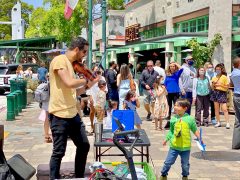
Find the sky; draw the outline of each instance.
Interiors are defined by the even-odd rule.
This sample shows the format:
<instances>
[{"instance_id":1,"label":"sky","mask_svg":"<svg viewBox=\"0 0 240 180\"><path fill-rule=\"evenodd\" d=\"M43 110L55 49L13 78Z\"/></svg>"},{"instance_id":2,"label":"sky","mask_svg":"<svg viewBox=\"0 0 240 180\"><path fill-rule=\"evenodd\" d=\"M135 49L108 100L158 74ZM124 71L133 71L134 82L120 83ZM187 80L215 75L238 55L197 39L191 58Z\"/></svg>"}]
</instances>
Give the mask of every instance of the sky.
<instances>
[{"instance_id":1,"label":"sky","mask_svg":"<svg viewBox=\"0 0 240 180\"><path fill-rule=\"evenodd\" d=\"M34 8L41 7L43 6L43 0L22 0L22 1L34 6Z\"/></svg>"}]
</instances>

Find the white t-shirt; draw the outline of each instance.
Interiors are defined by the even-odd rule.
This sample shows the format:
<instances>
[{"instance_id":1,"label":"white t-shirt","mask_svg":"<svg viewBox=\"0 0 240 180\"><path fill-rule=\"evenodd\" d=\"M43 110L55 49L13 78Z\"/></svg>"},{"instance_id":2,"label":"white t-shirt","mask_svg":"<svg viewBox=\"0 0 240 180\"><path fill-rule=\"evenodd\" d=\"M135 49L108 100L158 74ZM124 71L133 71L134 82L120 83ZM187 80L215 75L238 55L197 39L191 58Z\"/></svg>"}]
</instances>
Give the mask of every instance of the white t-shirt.
<instances>
[{"instance_id":1,"label":"white t-shirt","mask_svg":"<svg viewBox=\"0 0 240 180\"><path fill-rule=\"evenodd\" d=\"M154 66L154 71L155 69L156 73L157 71L160 76L163 76L163 80L165 80L166 74L164 69L160 67L156 66Z\"/></svg>"}]
</instances>

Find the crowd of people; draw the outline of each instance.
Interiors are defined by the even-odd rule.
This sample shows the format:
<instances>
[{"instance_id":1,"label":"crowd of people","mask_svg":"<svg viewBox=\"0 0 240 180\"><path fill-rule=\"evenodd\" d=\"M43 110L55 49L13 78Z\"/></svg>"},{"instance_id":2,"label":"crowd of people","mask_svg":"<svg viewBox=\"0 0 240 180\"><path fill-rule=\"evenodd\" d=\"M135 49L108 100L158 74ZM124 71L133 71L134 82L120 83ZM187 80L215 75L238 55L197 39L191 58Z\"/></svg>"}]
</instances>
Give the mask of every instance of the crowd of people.
<instances>
[{"instance_id":1,"label":"crowd of people","mask_svg":"<svg viewBox=\"0 0 240 180\"><path fill-rule=\"evenodd\" d=\"M220 111L223 111L226 123L226 128L230 129L229 118L227 108L227 92L231 84L226 72L223 64L219 64L214 67L209 61L201 68L194 68L194 60L192 56L185 57L185 62L182 66L175 62L171 62L165 71L161 66L160 59L155 62L148 60L145 69L141 72L136 68L136 74L128 64L122 64L118 69L118 65L113 61L109 63L109 68L104 71L98 66L93 66L93 80L87 79L81 74L76 75L73 68L72 63L76 61L81 62L88 50L88 42L84 39L79 37L72 41L66 54L57 56L52 61L49 69L50 91L50 99L48 107L46 110L49 114L49 122L52 135L53 146L53 150L50 162L50 179L58 179L61 161L65 153L67 144L67 138L70 137L76 146L75 169L75 174L77 178L83 177L87 157L90 146L86 134L85 127L81 119L81 111L83 107L79 106L82 94L86 94L87 100L90 110L91 133L94 133L94 123L106 123L107 127L111 128L112 114L114 110L132 110L134 113L134 123L137 128L141 129L142 120L136 110L141 106L139 95L142 91L144 100L144 107L147 113L146 120L154 122L156 131L170 128L163 145L170 141L170 149L168 155L161 172L162 176L161 179L164 179L178 155L181 155L183 171L182 176L187 179L189 172L189 161L191 145L190 130L194 133L198 139L200 139L197 126L208 126L210 122L217 128L221 126L220 115ZM240 77L240 60L238 59L233 62L235 68L231 77L233 84L238 87L234 91L234 101L236 108L237 106L235 127L240 125L239 114L239 90L240 86L238 78ZM42 83L47 80L46 71L47 70L43 69L39 71L39 79ZM191 109L194 104L196 107L195 118L191 115ZM50 129L46 128L45 133L48 139ZM163 128L163 118L168 122ZM211 109L211 117L209 120L209 109ZM184 139L184 145L178 142ZM200 116L203 111L203 120ZM48 115L45 120L48 121ZM134 79L134 75L138 80Z\"/></svg>"}]
</instances>

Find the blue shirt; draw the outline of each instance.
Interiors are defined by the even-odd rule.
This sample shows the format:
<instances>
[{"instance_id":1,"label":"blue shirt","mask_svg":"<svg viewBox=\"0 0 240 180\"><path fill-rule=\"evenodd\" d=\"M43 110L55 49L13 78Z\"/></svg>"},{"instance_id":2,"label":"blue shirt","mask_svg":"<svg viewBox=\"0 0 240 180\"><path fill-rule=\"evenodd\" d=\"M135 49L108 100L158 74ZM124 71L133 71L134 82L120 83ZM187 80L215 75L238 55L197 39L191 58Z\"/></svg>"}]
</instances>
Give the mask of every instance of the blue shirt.
<instances>
[{"instance_id":1,"label":"blue shirt","mask_svg":"<svg viewBox=\"0 0 240 180\"><path fill-rule=\"evenodd\" d=\"M180 92L179 83L179 79L183 71L183 69L181 69L179 70L170 76L167 75L165 80L164 84L166 87L168 93L178 93Z\"/></svg>"},{"instance_id":2,"label":"blue shirt","mask_svg":"<svg viewBox=\"0 0 240 180\"><path fill-rule=\"evenodd\" d=\"M206 72L206 74L205 74L209 81L211 81L214 76L215 78L216 74L215 72L208 73L210 72Z\"/></svg>"},{"instance_id":3,"label":"blue shirt","mask_svg":"<svg viewBox=\"0 0 240 180\"><path fill-rule=\"evenodd\" d=\"M46 76L46 75L48 72L46 68L42 67L38 68L38 72L37 70L39 81L43 82L47 81Z\"/></svg>"},{"instance_id":4,"label":"blue shirt","mask_svg":"<svg viewBox=\"0 0 240 180\"><path fill-rule=\"evenodd\" d=\"M234 68L231 74L231 81L233 82L234 86L234 94L240 94L240 69Z\"/></svg>"},{"instance_id":5,"label":"blue shirt","mask_svg":"<svg viewBox=\"0 0 240 180\"><path fill-rule=\"evenodd\" d=\"M208 95L210 93L209 88L209 81L206 77L205 79L201 80L203 79L198 79L197 84L197 89L196 87L197 93L197 95L204 96Z\"/></svg>"}]
</instances>

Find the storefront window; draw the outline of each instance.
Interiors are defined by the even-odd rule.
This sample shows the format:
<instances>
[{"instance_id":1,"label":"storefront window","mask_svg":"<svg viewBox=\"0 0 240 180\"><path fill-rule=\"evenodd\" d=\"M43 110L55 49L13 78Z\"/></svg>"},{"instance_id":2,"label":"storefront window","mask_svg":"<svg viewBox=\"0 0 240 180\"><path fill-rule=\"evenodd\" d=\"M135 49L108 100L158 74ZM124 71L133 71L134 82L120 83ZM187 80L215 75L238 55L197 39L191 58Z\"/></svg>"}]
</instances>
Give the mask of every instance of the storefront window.
<instances>
[{"instance_id":1,"label":"storefront window","mask_svg":"<svg viewBox=\"0 0 240 180\"><path fill-rule=\"evenodd\" d=\"M239 29L240 27L240 15L238 16L233 16L232 21L233 31L235 29Z\"/></svg>"},{"instance_id":2,"label":"storefront window","mask_svg":"<svg viewBox=\"0 0 240 180\"><path fill-rule=\"evenodd\" d=\"M174 28L174 32L176 33L181 32L199 32L208 31L209 22L207 21L209 21L209 17L207 16L203 16L205 17L201 17L199 18L193 19L186 21L180 22L175 24Z\"/></svg>"},{"instance_id":3,"label":"storefront window","mask_svg":"<svg viewBox=\"0 0 240 180\"><path fill-rule=\"evenodd\" d=\"M205 31L205 19L203 18L197 20L198 25L197 30L199 32Z\"/></svg>"},{"instance_id":4,"label":"storefront window","mask_svg":"<svg viewBox=\"0 0 240 180\"><path fill-rule=\"evenodd\" d=\"M206 25L205 30L208 31L209 27L209 19L208 15L205 19L205 23Z\"/></svg>"},{"instance_id":5,"label":"storefront window","mask_svg":"<svg viewBox=\"0 0 240 180\"><path fill-rule=\"evenodd\" d=\"M188 32L189 23L188 22L184 22L183 24L182 22L182 32Z\"/></svg>"},{"instance_id":6,"label":"storefront window","mask_svg":"<svg viewBox=\"0 0 240 180\"><path fill-rule=\"evenodd\" d=\"M166 26L162 26L164 27L159 27L149 30L144 31L140 34L145 36L143 37L146 39L147 39L155 37L163 36L166 35Z\"/></svg>"},{"instance_id":7,"label":"storefront window","mask_svg":"<svg viewBox=\"0 0 240 180\"><path fill-rule=\"evenodd\" d=\"M194 21L190 21L190 32L196 32L197 30L196 24L196 20L192 20Z\"/></svg>"}]
</instances>

